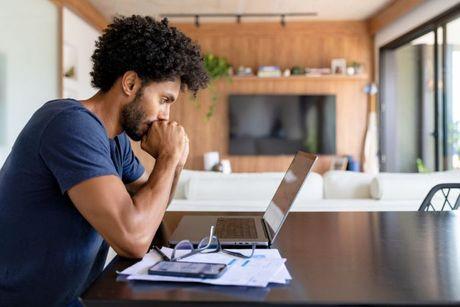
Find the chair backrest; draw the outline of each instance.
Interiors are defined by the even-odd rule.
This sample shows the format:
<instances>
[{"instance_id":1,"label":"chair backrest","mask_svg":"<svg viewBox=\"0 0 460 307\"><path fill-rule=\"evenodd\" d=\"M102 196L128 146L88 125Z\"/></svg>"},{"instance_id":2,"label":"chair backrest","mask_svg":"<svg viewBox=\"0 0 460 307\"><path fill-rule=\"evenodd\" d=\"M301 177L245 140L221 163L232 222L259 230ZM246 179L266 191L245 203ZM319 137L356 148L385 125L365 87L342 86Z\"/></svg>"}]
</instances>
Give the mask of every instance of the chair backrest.
<instances>
[{"instance_id":1,"label":"chair backrest","mask_svg":"<svg viewBox=\"0 0 460 307\"><path fill-rule=\"evenodd\" d=\"M460 183L445 183L436 185L432 188L423 201L418 211L446 211L457 210L460 205Z\"/></svg>"}]
</instances>

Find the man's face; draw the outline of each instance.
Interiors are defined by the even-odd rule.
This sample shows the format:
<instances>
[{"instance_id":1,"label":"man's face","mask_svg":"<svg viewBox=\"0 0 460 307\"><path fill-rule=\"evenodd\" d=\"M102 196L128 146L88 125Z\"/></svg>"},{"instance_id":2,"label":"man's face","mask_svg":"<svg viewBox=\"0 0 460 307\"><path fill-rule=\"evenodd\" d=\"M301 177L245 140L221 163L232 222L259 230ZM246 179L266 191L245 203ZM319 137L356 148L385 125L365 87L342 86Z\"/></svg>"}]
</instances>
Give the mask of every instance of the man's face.
<instances>
[{"instance_id":1,"label":"man's face","mask_svg":"<svg viewBox=\"0 0 460 307\"><path fill-rule=\"evenodd\" d=\"M134 99L123 107L121 113L121 125L123 129L130 138L135 141L140 141L142 138L148 131L153 122L157 120L169 120L170 108L171 104L176 101L180 90L180 80L176 79L175 81L151 82L139 89Z\"/></svg>"}]
</instances>

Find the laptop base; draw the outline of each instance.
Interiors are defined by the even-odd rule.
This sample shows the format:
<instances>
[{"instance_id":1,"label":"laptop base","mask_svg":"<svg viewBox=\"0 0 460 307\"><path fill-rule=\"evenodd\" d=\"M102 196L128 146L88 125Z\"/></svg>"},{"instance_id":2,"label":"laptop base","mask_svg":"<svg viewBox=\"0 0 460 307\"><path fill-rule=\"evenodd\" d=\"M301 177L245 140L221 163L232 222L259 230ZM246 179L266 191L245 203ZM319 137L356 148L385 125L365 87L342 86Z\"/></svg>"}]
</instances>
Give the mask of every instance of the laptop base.
<instances>
[{"instance_id":1,"label":"laptop base","mask_svg":"<svg viewBox=\"0 0 460 307\"><path fill-rule=\"evenodd\" d=\"M269 246L269 241L263 225L263 221L261 216L195 216L192 215L188 216L184 216L179 223L178 226L169 240L168 241L171 247L175 245L180 241L186 239L190 240L194 245L198 245L199 241L203 238L209 235L210 228L212 225L216 226L218 218L227 220L236 219L253 219L256 230L256 236L252 238L230 238L222 237L217 233L216 233L223 247L239 247L252 246L254 243L257 246L265 247Z\"/></svg>"}]
</instances>

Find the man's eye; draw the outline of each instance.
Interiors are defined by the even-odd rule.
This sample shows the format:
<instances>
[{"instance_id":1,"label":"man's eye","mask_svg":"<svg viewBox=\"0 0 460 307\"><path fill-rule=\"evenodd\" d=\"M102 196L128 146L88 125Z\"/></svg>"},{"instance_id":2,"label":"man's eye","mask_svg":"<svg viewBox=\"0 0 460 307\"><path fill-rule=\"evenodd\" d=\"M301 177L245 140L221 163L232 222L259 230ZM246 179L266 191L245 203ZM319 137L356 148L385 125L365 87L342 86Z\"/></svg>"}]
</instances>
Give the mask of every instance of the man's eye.
<instances>
[{"instance_id":1,"label":"man's eye","mask_svg":"<svg viewBox=\"0 0 460 307\"><path fill-rule=\"evenodd\" d=\"M166 104L168 101L168 99L166 98L162 98L161 100L161 104Z\"/></svg>"}]
</instances>

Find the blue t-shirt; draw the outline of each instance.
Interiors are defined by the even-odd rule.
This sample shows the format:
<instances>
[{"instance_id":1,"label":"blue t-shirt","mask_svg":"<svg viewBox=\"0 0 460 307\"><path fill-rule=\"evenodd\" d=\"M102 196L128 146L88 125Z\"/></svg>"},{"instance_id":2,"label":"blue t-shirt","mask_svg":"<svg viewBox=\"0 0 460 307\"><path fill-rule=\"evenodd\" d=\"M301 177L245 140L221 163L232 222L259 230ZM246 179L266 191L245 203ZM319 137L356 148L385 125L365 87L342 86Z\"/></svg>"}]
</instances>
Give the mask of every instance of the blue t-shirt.
<instances>
[{"instance_id":1,"label":"blue t-shirt","mask_svg":"<svg viewBox=\"0 0 460 307\"><path fill-rule=\"evenodd\" d=\"M85 219L73 205L66 192L75 185L90 178L106 175L115 175L120 177L125 184L135 181L143 174L144 169L133 153L127 136L123 133L110 140L101 121L77 100L67 99L50 101L36 111L20 134L0 172L0 306L62 306L76 303L76 299L97 276L102 270L108 251L108 245L100 235Z\"/></svg>"}]
</instances>

